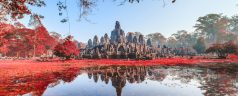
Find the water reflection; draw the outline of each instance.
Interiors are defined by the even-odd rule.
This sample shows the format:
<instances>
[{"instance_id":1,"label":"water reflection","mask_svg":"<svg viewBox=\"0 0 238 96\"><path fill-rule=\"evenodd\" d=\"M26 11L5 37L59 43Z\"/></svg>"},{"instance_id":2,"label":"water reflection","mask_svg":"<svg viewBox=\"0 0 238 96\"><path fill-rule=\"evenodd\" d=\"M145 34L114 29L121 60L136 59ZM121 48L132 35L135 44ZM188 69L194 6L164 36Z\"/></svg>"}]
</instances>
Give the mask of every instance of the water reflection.
<instances>
[{"instance_id":1,"label":"water reflection","mask_svg":"<svg viewBox=\"0 0 238 96\"><path fill-rule=\"evenodd\" d=\"M88 74L89 79L93 78L95 82L97 82L99 77L99 75L103 83L104 81L107 85L109 81L109 78L112 83L112 85L116 90L116 92L117 96L121 96L122 90L122 89L126 84L126 80L130 83L135 83L135 82L139 83L145 80L146 74L147 74L146 67L144 66L129 66L131 67L125 66L111 66L109 67L93 67L85 69Z\"/></svg>"},{"instance_id":2,"label":"water reflection","mask_svg":"<svg viewBox=\"0 0 238 96\"><path fill-rule=\"evenodd\" d=\"M48 86L49 87L53 87L59 84L60 79L61 80L65 82L70 82L74 80L80 73L79 68L70 68L61 72L44 73L31 75L32 76L16 77L11 77L1 78L0 81L0 96L14 96L23 95L29 93L34 96L40 96L44 93Z\"/></svg>"},{"instance_id":3,"label":"water reflection","mask_svg":"<svg viewBox=\"0 0 238 96\"><path fill-rule=\"evenodd\" d=\"M95 67L75 68L69 68L64 71L60 72L54 72L45 74L41 74L24 77L12 78L8 80L0 80L0 95L34 95L39 96L43 95L48 96L70 96L68 95L75 96L116 96L145 96L143 95L152 96L162 96L160 95L179 96L183 95L190 96L190 95L197 96L222 96L226 95L231 96L237 96L238 92L238 77L237 73L238 71L238 67L234 66L218 67L206 67L172 66L93 66Z\"/></svg>"},{"instance_id":4,"label":"water reflection","mask_svg":"<svg viewBox=\"0 0 238 96\"><path fill-rule=\"evenodd\" d=\"M168 78L168 76L173 77L170 79L174 80L178 80L183 84L187 84L193 80L199 81L200 86L196 86L198 87L202 90L204 90L203 95L208 96L215 96L219 95L223 96L226 95L233 96L237 96L238 94L238 74L237 76L238 69L235 67L228 67L224 68L214 67L209 68L191 67L181 67L177 66L173 67L163 66L129 66L131 67L125 66L112 66L108 67L94 67L85 69L90 79L92 78L96 83L98 80L99 76L101 77L102 81L106 84L108 83L109 79L112 81L112 86L116 88L116 90L117 96L121 96L122 90L122 89L126 84L126 80L130 83L139 83L143 82L146 78L149 80L162 82L165 78Z\"/></svg>"}]
</instances>

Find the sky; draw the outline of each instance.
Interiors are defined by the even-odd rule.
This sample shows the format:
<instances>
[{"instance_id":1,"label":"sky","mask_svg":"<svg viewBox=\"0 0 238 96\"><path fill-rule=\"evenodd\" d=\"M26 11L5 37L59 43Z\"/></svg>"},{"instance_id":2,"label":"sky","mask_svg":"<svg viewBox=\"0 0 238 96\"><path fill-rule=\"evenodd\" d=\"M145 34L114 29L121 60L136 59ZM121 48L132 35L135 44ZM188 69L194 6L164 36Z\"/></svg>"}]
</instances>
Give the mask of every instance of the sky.
<instances>
[{"instance_id":1,"label":"sky","mask_svg":"<svg viewBox=\"0 0 238 96\"><path fill-rule=\"evenodd\" d=\"M116 21L119 21L123 30L127 33L128 32L140 32L146 35L146 34L158 32L162 33L165 37L169 37L171 34L175 33L179 30L186 30L190 32L194 31L193 27L196 23L197 18L212 13L221 13L227 16L238 15L238 0L178 0L174 3L171 3L171 0L165 0L165 6L162 0L143 0L139 3L135 3L133 4L127 3L119 7L120 2L111 2L114 0L101 0L93 10L91 14L87 16L87 19L91 21L89 22L83 19L79 20L79 13L78 0L68 0L67 4L69 9L70 25L71 23L70 30L71 30L70 35L73 35L75 39L81 42L87 42L88 39L93 38L96 34L100 37L107 33L110 35L111 32L114 28ZM62 34L63 37L69 35L68 23L61 23L60 21L63 17L58 16L58 8L56 5L58 0L45 0L47 6L42 8L38 8L32 7L32 12L39 13L45 17L42 22L49 32L56 32ZM30 19L26 16L24 19L20 20L26 26Z\"/></svg>"}]
</instances>

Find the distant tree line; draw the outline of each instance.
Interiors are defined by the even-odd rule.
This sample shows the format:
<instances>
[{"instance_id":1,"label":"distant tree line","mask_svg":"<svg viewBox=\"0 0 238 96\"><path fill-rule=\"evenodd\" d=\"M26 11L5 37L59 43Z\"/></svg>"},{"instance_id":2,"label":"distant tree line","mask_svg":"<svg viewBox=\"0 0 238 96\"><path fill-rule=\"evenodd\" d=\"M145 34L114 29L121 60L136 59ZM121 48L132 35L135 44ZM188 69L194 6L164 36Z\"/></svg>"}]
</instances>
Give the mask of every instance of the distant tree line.
<instances>
[{"instance_id":1,"label":"distant tree line","mask_svg":"<svg viewBox=\"0 0 238 96\"><path fill-rule=\"evenodd\" d=\"M198 54L202 54L205 53L206 49L210 48L211 47L215 47L212 45L220 45L224 44L226 45L229 41L229 44L233 44L234 46L238 46L238 15L236 15L229 17L226 16L221 14L208 14L206 15L198 18L196 23L194 27L196 29L192 32L189 32L185 30L180 30L173 34L169 37L167 38L160 33L159 32L155 33L148 34L146 37L151 39L152 41L152 45L154 46L161 45L165 45L172 48L177 48L182 47L191 48L195 50ZM230 52L227 53L229 53L236 52L234 51ZM224 49L228 49L230 48L226 48Z\"/></svg>"}]
</instances>

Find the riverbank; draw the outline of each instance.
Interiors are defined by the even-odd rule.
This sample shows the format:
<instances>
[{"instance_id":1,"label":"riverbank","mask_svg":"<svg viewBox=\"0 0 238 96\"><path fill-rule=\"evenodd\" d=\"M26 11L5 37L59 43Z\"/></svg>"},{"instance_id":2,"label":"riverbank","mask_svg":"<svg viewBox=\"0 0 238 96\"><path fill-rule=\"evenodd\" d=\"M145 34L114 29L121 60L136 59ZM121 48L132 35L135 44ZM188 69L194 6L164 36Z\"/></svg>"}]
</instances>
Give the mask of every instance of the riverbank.
<instances>
[{"instance_id":1,"label":"riverbank","mask_svg":"<svg viewBox=\"0 0 238 96\"><path fill-rule=\"evenodd\" d=\"M52 72L56 72L61 71L67 68L78 68L90 66L100 66L119 65L125 65L134 66L132 65L143 66L162 65L172 66L179 65L202 65L204 66L211 63L238 63L238 58L222 59L211 59L195 58L191 59L187 58L159 58L161 59L147 60L129 60L109 59L101 59L95 60L97 59L92 60L92 59L79 60L75 60L61 61L57 60L49 62L40 62L32 60L0 60L0 76L3 77L8 76L6 77L13 76L19 76L17 75L25 76L33 74L42 73Z\"/></svg>"},{"instance_id":2,"label":"riverbank","mask_svg":"<svg viewBox=\"0 0 238 96\"><path fill-rule=\"evenodd\" d=\"M238 58L220 59L215 59L193 58L159 58L161 59L147 60L126 60L110 59L88 60L90 59L81 60L77 60L61 61L57 60L50 62L41 62L33 60L0 60L0 89L2 92L0 91L0 93L6 93L13 94L18 93L22 94L26 93L23 89L29 87L30 86L36 86L40 88L43 85L48 87L48 83L44 84L38 83L33 81L37 81L43 80L49 82L53 81L57 81L57 78L61 78L69 76L65 73L74 73L75 76L77 76L77 71L84 67L99 66L125 65L128 66L160 66L181 66L202 67L216 67L223 66L220 68L231 67L238 66ZM24 80L23 81L26 79L32 81L33 83L29 85L28 83L22 85L23 84L21 83L16 83L20 80ZM7 89L12 87L15 86L13 89L9 90ZM60 76L56 78L59 74L61 74ZM36 78L31 79L33 78L32 77L38 77ZM24 88L20 90L19 89L19 88ZM22 87L17 87L17 86L21 86ZM20 85L16 85L18 84L22 84ZM46 77L44 78L41 77Z\"/></svg>"}]
</instances>

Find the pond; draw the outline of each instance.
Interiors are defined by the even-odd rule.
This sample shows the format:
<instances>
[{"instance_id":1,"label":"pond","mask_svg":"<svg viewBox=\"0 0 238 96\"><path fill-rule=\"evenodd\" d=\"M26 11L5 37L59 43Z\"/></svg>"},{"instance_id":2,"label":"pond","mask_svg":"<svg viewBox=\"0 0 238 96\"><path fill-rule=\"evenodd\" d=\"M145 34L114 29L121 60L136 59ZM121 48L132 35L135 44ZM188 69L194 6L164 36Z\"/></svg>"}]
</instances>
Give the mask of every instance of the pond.
<instances>
[{"instance_id":1,"label":"pond","mask_svg":"<svg viewBox=\"0 0 238 96\"><path fill-rule=\"evenodd\" d=\"M225 96L223 95L232 96L238 96L238 67L211 67L185 66L92 66L94 67L74 68L69 68L62 72L55 72L36 75L19 78L13 78L10 84L4 89L7 95L17 95L30 96L34 95L39 96L41 95L46 96Z\"/></svg>"}]
</instances>

